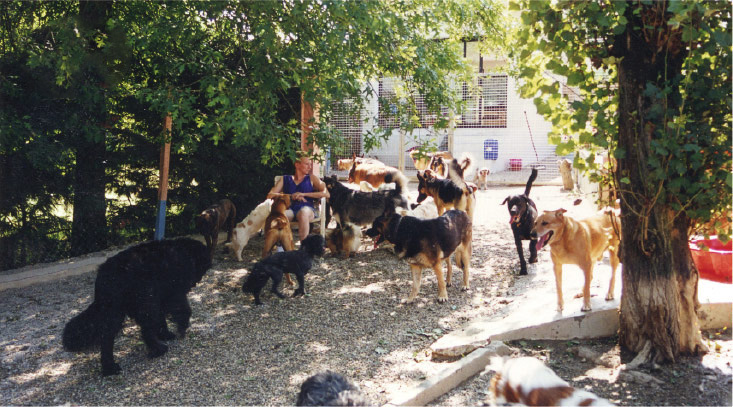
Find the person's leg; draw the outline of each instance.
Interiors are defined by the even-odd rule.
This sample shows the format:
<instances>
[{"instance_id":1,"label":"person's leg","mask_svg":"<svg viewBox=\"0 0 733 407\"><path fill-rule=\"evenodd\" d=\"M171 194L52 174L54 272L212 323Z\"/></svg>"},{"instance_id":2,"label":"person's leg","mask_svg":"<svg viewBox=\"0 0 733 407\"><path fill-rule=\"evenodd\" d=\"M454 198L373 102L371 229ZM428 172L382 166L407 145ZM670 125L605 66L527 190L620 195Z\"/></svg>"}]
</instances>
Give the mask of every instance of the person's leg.
<instances>
[{"instance_id":1,"label":"person's leg","mask_svg":"<svg viewBox=\"0 0 733 407\"><path fill-rule=\"evenodd\" d=\"M310 222L315 218L315 214L312 208L307 206L304 206L297 212L296 217L298 224L299 228L298 232L300 241L302 241L308 236L310 229Z\"/></svg>"}]
</instances>

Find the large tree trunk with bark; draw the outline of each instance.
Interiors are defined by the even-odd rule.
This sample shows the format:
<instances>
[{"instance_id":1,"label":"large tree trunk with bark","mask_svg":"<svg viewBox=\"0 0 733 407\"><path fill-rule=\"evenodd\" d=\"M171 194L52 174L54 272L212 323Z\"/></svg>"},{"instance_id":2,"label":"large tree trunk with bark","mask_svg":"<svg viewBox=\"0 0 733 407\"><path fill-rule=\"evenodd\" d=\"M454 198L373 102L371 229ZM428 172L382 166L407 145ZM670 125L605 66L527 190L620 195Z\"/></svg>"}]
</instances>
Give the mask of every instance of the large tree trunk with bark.
<instances>
[{"instance_id":1,"label":"large tree trunk with bark","mask_svg":"<svg viewBox=\"0 0 733 407\"><path fill-rule=\"evenodd\" d=\"M657 45L646 42L650 39L638 32L628 32L617 38L617 55L624 57L618 65L619 89L619 148L625 150L625 157L619 158L616 173L617 179L627 178L628 183L620 183L619 193L622 213L622 242L620 255L623 266L623 286L621 299L619 340L621 345L638 354L631 366L649 362L675 361L680 354L693 354L707 350L700 335L697 311L699 304L697 297L698 273L692 261L687 241L690 221L683 213L675 213L657 197L662 181L652 179L648 159L654 152L650 145L658 129L663 129L666 124L663 117L651 114L653 106L669 108L676 98L660 99L646 91L649 81L664 89L664 81L680 74L684 54L683 50L648 50ZM626 18L635 19L650 15L657 4L634 16L629 8ZM675 41L668 41L667 45L674 46Z\"/></svg>"}]
</instances>

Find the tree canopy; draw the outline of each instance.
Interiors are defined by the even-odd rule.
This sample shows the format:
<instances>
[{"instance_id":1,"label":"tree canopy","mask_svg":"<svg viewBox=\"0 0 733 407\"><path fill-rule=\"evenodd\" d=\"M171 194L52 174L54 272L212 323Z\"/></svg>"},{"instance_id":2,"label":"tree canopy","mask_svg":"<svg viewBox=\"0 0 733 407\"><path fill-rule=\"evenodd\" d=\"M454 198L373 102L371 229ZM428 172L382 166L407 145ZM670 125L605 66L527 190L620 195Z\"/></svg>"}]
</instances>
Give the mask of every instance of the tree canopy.
<instances>
[{"instance_id":1,"label":"tree canopy","mask_svg":"<svg viewBox=\"0 0 733 407\"><path fill-rule=\"evenodd\" d=\"M620 146L618 142L619 92L618 64L631 53L642 54L649 65L666 63L665 53L678 53L684 56L680 74L675 74L672 65L667 68L668 77L650 78L643 90L645 96L660 101L647 111L646 132L651 144L651 152L641 174L643 182L631 192L644 202L639 206L651 209L657 201L702 223L731 212L731 173L731 9L725 2L680 2L570 1L544 2L527 1L513 4L511 9L522 11L517 31L518 45L512 52L518 74L522 79L522 94L534 98L538 111L554 123L551 136L561 153L584 149L591 152L590 156L576 155L575 167L592 171L599 180L604 164L595 156L610 153L614 159L626 157L630 145ZM620 190L631 190L629 174L622 174L611 182ZM629 32L646 40L643 45L636 43L630 48L625 35ZM718 221L717 233L725 239L730 233L729 227ZM626 16L628 10L639 19L633 21ZM659 13L669 15L664 21L658 18ZM569 88L568 92L561 92L561 84ZM605 166L607 171L613 160L607 160Z\"/></svg>"},{"instance_id":2,"label":"tree canopy","mask_svg":"<svg viewBox=\"0 0 733 407\"><path fill-rule=\"evenodd\" d=\"M362 2L338 1L96 2L91 1L0 2L0 182L4 186L0 202L0 238L4 259L24 259L4 264L5 268L39 260L38 252L51 257L71 253L97 250L115 241L149 236L154 210L158 148L164 139L163 118L168 113L173 117L173 137L169 225L175 234L188 232L193 214L224 195L244 196L245 208L271 184L270 174L289 164L300 144L300 94L320 110L318 131L311 133L317 144L325 148L342 146L342 137L326 124L341 100L354 101L354 110L360 110L366 96L374 94L367 81L384 76L410 78L411 89L422 94L431 111L457 105L459 101L444 77L469 73L458 46L463 39L480 37L502 39L502 7L490 0L420 0L407 2L375 1ZM387 133L376 131L364 145L374 145ZM64 212L75 211L72 221Z\"/></svg>"}]
</instances>

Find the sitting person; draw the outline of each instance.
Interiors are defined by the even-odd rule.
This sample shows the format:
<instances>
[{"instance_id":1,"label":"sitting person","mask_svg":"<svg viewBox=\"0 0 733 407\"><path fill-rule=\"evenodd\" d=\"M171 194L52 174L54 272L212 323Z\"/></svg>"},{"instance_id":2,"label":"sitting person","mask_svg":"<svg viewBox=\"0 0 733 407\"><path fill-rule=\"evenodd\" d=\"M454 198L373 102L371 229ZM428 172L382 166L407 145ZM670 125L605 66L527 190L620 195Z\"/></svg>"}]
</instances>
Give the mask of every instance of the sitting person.
<instances>
[{"instance_id":1,"label":"sitting person","mask_svg":"<svg viewBox=\"0 0 733 407\"><path fill-rule=\"evenodd\" d=\"M328 198L329 194L323 182L315 175L311 173L313 166L311 159L306 152L299 151L297 154L297 160L295 163L295 176L285 175L275 184L266 197L271 199L275 194L280 193L291 194L291 206L285 213L289 220L297 220L299 237L301 241L307 237L310 231L310 222L316 218L314 206L316 200L323 197Z\"/></svg>"}]
</instances>

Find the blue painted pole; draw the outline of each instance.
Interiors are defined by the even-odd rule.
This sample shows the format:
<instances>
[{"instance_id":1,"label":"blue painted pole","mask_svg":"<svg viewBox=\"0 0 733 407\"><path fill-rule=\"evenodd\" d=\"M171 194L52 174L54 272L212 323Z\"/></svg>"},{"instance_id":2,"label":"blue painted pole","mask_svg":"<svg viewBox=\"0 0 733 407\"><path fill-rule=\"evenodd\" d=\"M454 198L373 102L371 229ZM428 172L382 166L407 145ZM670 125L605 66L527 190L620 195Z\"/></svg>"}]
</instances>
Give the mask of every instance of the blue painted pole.
<instances>
[{"instance_id":1,"label":"blue painted pole","mask_svg":"<svg viewBox=\"0 0 733 407\"><path fill-rule=\"evenodd\" d=\"M172 119L170 114L165 117L166 143L161 147L160 160L160 173L158 196L159 200L158 211L156 219L154 238L157 241L163 239L165 234L165 218L167 202L167 195L169 172L170 149L171 145L170 141L172 126Z\"/></svg>"}]
</instances>

